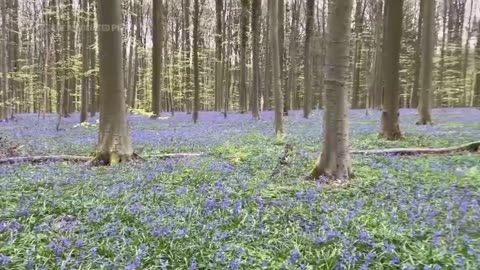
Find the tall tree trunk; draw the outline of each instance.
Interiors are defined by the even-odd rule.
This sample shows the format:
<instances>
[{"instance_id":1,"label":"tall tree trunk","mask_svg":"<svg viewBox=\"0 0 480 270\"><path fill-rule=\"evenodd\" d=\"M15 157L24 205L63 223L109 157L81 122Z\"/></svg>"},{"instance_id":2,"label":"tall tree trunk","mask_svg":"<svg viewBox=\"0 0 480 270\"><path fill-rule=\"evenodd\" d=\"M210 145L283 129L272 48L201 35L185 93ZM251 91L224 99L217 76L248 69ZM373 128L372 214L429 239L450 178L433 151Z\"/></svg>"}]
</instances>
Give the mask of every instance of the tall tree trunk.
<instances>
[{"instance_id":1,"label":"tall tree trunk","mask_svg":"<svg viewBox=\"0 0 480 270\"><path fill-rule=\"evenodd\" d=\"M240 70L239 93L239 105L240 113L245 113L247 110L247 75L246 54L248 38L248 26L249 0L241 0L241 7L240 30Z\"/></svg>"},{"instance_id":2,"label":"tall tree trunk","mask_svg":"<svg viewBox=\"0 0 480 270\"><path fill-rule=\"evenodd\" d=\"M257 120L260 119L259 108L259 95L261 82L260 81L261 74L260 73L260 49L259 42L261 27L260 21L261 13L261 0L252 0L252 20L251 24L252 34L252 61L253 71L252 92L251 105L253 118Z\"/></svg>"},{"instance_id":3,"label":"tall tree trunk","mask_svg":"<svg viewBox=\"0 0 480 270\"><path fill-rule=\"evenodd\" d=\"M314 22L313 20L314 16L315 4L315 0L307 0L306 7L306 23L305 38L304 61L304 72L305 80L303 108L303 112L304 118L308 118L311 112L312 96L312 56L311 49L312 51L313 26Z\"/></svg>"},{"instance_id":4,"label":"tall tree trunk","mask_svg":"<svg viewBox=\"0 0 480 270\"><path fill-rule=\"evenodd\" d=\"M410 107L415 108L419 107L419 94L420 82L421 58L421 52L423 47L422 44L422 30L423 32L422 26L424 15L424 3L423 5L424 0L419 0L419 15L417 23L417 37L415 47L414 59L415 63L415 68L414 79L411 97L410 103Z\"/></svg>"},{"instance_id":5,"label":"tall tree trunk","mask_svg":"<svg viewBox=\"0 0 480 270\"><path fill-rule=\"evenodd\" d=\"M353 0L331 0L329 4L327 47L328 54L326 55L325 70L326 109L324 117L324 135L322 152L311 174L312 178L317 179L322 176L336 180L346 180L350 178L352 174L352 169L351 160L349 152L349 131L348 108L348 94L346 84L349 62L349 40L351 20L351 14L353 7Z\"/></svg>"},{"instance_id":6,"label":"tall tree trunk","mask_svg":"<svg viewBox=\"0 0 480 270\"><path fill-rule=\"evenodd\" d=\"M9 42L8 43L8 56L10 77L10 81L9 85L10 89L10 118L13 119L16 112L17 112L18 108L17 104L19 100L19 96L18 95L21 91L20 83L17 79L17 73L20 69L19 64L19 47L20 43L19 38L18 11L18 0L11 0L7 2L7 7L9 15L9 23L10 25L8 35Z\"/></svg>"},{"instance_id":7,"label":"tall tree trunk","mask_svg":"<svg viewBox=\"0 0 480 270\"><path fill-rule=\"evenodd\" d=\"M288 80L287 87L287 93L285 97L286 103L290 108L292 104L292 95L295 91L297 82L296 78L297 66L297 56L298 50L297 46L298 30L300 8L300 5L297 0L294 0L292 8L292 18L290 31L289 48L289 58L290 62L287 79Z\"/></svg>"},{"instance_id":8,"label":"tall tree trunk","mask_svg":"<svg viewBox=\"0 0 480 270\"><path fill-rule=\"evenodd\" d=\"M136 14L135 3L129 3L132 10L130 14L130 22L129 41L130 39L129 46L128 56L127 77L126 79L127 83L126 87L127 89L127 108L132 109L133 89L133 82L135 78L134 61L135 51L137 47L135 36L135 28L137 24L136 19L140 20L141 18L139 14ZM154 1L154 5L157 1Z\"/></svg>"},{"instance_id":9,"label":"tall tree trunk","mask_svg":"<svg viewBox=\"0 0 480 270\"><path fill-rule=\"evenodd\" d=\"M82 19L81 23L83 24L82 39L82 45L81 43L82 51L82 77L81 100L81 106L80 123L87 121L88 109L88 93L89 81L88 72L89 68L88 47L88 41L89 35L88 30L89 22L88 24L89 19L88 14L88 0L81 0L82 8Z\"/></svg>"},{"instance_id":10,"label":"tall tree trunk","mask_svg":"<svg viewBox=\"0 0 480 270\"><path fill-rule=\"evenodd\" d=\"M2 85L3 89L2 94L2 100L0 100L2 103L2 107L0 113L0 120L8 121L8 92L9 88L8 73L8 48L7 41L8 31L6 26L7 22L7 10L6 1L1 1L2 23L2 45L1 49L2 55L1 60L2 58Z\"/></svg>"},{"instance_id":11,"label":"tall tree trunk","mask_svg":"<svg viewBox=\"0 0 480 270\"><path fill-rule=\"evenodd\" d=\"M99 141L97 147L97 159L101 160L107 164L114 164L122 161L126 161L133 155L133 150L127 124L124 89L122 47L122 17L121 0L113 0L109 1L98 1L97 5L98 15L99 34L100 82L100 112ZM108 31L102 31L101 26L108 26Z\"/></svg>"},{"instance_id":12,"label":"tall tree trunk","mask_svg":"<svg viewBox=\"0 0 480 270\"><path fill-rule=\"evenodd\" d=\"M76 40L75 17L73 7L73 0L68 0L68 12L69 20L68 24L69 28L68 36L69 34L68 59L68 88L69 94L68 101L69 99L68 110L68 114L72 113L76 111L75 105L76 87L77 78L76 77L76 73L74 69L74 58L76 53L75 46Z\"/></svg>"},{"instance_id":13,"label":"tall tree trunk","mask_svg":"<svg viewBox=\"0 0 480 270\"><path fill-rule=\"evenodd\" d=\"M285 76L284 77L285 57L285 43L284 39L285 27L285 5L284 0L278 0L278 34L279 46L280 76L281 86L284 105L283 103L283 111L284 115L288 115L289 108L287 102L286 104L287 99L285 97L287 94L288 89L284 86L286 85L284 80Z\"/></svg>"},{"instance_id":14,"label":"tall tree trunk","mask_svg":"<svg viewBox=\"0 0 480 270\"><path fill-rule=\"evenodd\" d=\"M270 12L267 12L267 21L264 34L265 59L264 82L265 80L262 96L263 103L261 104L262 110L267 110L267 111L271 109L270 101L271 97L272 79L272 68L270 58L271 60L270 36L269 38L270 32L270 27L269 23L270 19Z\"/></svg>"},{"instance_id":15,"label":"tall tree trunk","mask_svg":"<svg viewBox=\"0 0 480 270\"><path fill-rule=\"evenodd\" d=\"M215 110L220 111L222 107L223 99L223 72L222 49L222 32L223 18L222 14L223 10L223 0L216 0L216 22L215 45L215 54L216 58L215 67Z\"/></svg>"},{"instance_id":16,"label":"tall tree trunk","mask_svg":"<svg viewBox=\"0 0 480 270\"><path fill-rule=\"evenodd\" d=\"M464 54L462 71L463 85L463 104L464 106L468 106L470 105L468 100L467 85L467 73L469 60L469 56L470 48L469 44L472 34L472 27L471 25L473 9L474 9L474 2L475 1L471 0L470 12L469 15L468 20L467 31L466 29L467 34L464 47ZM480 29L476 30L480 32Z\"/></svg>"},{"instance_id":17,"label":"tall tree trunk","mask_svg":"<svg viewBox=\"0 0 480 270\"><path fill-rule=\"evenodd\" d=\"M270 17L269 15L270 33L271 63L273 71L272 82L274 98L275 108L275 131L278 138L283 138L284 131L283 124L283 115L282 84L281 80L280 59L280 54L278 34L279 25L278 24L278 1L274 0L269 0L269 9Z\"/></svg>"},{"instance_id":18,"label":"tall tree trunk","mask_svg":"<svg viewBox=\"0 0 480 270\"><path fill-rule=\"evenodd\" d=\"M443 0L443 10L442 31L443 31L442 36L441 46L439 70L439 78L438 87L436 93L436 106L442 107L443 103L442 101L445 90L444 87L445 62L446 43L447 35L447 30L448 8L448 0Z\"/></svg>"},{"instance_id":19,"label":"tall tree trunk","mask_svg":"<svg viewBox=\"0 0 480 270\"><path fill-rule=\"evenodd\" d=\"M431 104L432 82L433 53L434 47L434 40L435 8L435 0L425 0L422 2L423 8L423 19L422 50L422 61L421 65L422 83L422 89L419 107L418 109L420 118L417 124L424 125L432 122L431 117Z\"/></svg>"},{"instance_id":20,"label":"tall tree trunk","mask_svg":"<svg viewBox=\"0 0 480 270\"><path fill-rule=\"evenodd\" d=\"M89 0L89 21L92 26L89 32L90 33L89 40L89 44L90 74L89 78L90 88L90 117L94 117L98 109L97 106L97 102L96 97L97 93L96 89L97 83L97 77L95 72L96 66L96 35L95 31L92 31L93 27L95 23L95 0Z\"/></svg>"},{"instance_id":21,"label":"tall tree trunk","mask_svg":"<svg viewBox=\"0 0 480 270\"><path fill-rule=\"evenodd\" d=\"M153 43L152 54L153 61L152 66L152 108L153 118L157 118L160 117L161 109L161 94L162 72L162 56L163 34L162 16L163 11L162 4L163 0L157 0L153 2L153 22L152 39Z\"/></svg>"},{"instance_id":22,"label":"tall tree trunk","mask_svg":"<svg viewBox=\"0 0 480 270\"><path fill-rule=\"evenodd\" d=\"M185 102L187 114L191 113L192 107L192 103L191 96L192 92L191 81L191 75L190 54L191 50L190 39L190 0L184 0L183 4L184 14L184 25L182 35L183 33L184 47L185 61L186 63L184 83L185 98L186 100Z\"/></svg>"},{"instance_id":23,"label":"tall tree trunk","mask_svg":"<svg viewBox=\"0 0 480 270\"><path fill-rule=\"evenodd\" d=\"M194 94L193 115L193 119L194 123L197 123L199 115L200 103L200 87L199 68L200 70L199 61L199 57L198 53L199 47L199 26L200 14L199 0L194 0L194 5L193 28L193 55L194 77Z\"/></svg>"},{"instance_id":24,"label":"tall tree trunk","mask_svg":"<svg viewBox=\"0 0 480 270\"><path fill-rule=\"evenodd\" d=\"M398 0L394 1L385 1L385 17L383 59L383 72L385 83L385 93L383 99L382 127L380 135L389 140L396 140L402 137L399 124L399 108L400 86L399 76L400 62L401 39L402 35L403 9L403 0Z\"/></svg>"},{"instance_id":25,"label":"tall tree trunk","mask_svg":"<svg viewBox=\"0 0 480 270\"><path fill-rule=\"evenodd\" d=\"M357 0L355 15L355 46L354 50L353 71L353 81L352 102L351 104L352 108L357 109L359 108L360 94L360 77L361 69L362 47L362 39L364 18L366 6L366 3L364 3L364 0Z\"/></svg>"}]
</instances>

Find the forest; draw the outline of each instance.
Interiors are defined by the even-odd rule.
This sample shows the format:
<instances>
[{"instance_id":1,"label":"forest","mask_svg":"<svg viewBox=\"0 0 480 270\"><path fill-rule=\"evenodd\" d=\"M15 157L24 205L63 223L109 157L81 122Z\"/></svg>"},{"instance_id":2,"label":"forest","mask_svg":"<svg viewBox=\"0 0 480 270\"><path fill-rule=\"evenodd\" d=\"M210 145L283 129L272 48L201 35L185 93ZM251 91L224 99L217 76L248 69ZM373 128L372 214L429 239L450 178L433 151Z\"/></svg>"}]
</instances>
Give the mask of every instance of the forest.
<instances>
[{"instance_id":1,"label":"forest","mask_svg":"<svg viewBox=\"0 0 480 270\"><path fill-rule=\"evenodd\" d=\"M33 269L386 269L480 269L480 2L476 0L63 0L0 0L0 270Z\"/></svg>"}]
</instances>

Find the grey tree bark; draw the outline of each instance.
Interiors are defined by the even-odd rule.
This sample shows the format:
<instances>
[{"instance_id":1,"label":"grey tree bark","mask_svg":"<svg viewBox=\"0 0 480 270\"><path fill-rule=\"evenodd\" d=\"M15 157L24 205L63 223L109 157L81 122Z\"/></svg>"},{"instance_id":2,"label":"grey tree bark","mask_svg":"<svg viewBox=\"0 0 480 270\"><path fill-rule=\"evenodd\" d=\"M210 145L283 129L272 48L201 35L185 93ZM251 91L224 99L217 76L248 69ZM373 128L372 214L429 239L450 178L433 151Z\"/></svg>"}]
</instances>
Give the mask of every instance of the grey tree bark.
<instances>
[{"instance_id":1,"label":"grey tree bark","mask_svg":"<svg viewBox=\"0 0 480 270\"><path fill-rule=\"evenodd\" d=\"M305 82L304 91L303 112L304 118L308 118L311 112L312 96L312 56L311 49L312 51L313 26L314 22L313 20L314 16L315 4L315 0L307 0L306 7L306 23L305 38L304 61L304 77L305 75L304 84Z\"/></svg>"},{"instance_id":2,"label":"grey tree bark","mask_svg":"<svg viewBox=\"0 0 480 270\"><path fill-rule=\"evenodd\" d=\"M419 0L419 15L417 25L417 37L415 47L414 59L415 63L415 68L414 79L411 97L410 103L410 107L417 108L419 104L419 99L420 77L421 62L422 40L422 33L423 29L422 27L424 15L424 3L423 5L424 0Z\"/></svg>"},{"instance_id":3,"label":"grey tree bark","mask_svg":"<svg viewBox=\"0 0 480 270\"><path fill-rule=\"evenodd\" d=\"M399 123L399 108L400 86L399 76L400 62L401 39L402 35L403 11L403 0L396 0L394 1L385 1L385 15L383 58L383 74L385 86L385 93L383 97L383 110L381 122L382 124L380 135L381 136L389 140L399 140L402 136Z\"/></svg>"},{"instance_id":4,"label":"grey tree bark","mask_svg":"<svg viewBox=\"0 0 480 270\"><path fill-rule=\"evenodd\" d=\"M299 1L295 0L292 7L292 18L290 30L289 49L289 58L290 62L288 70L287 83L287 94L285 97L286 103L290 108L292 105L292 95L295 91L297 82L296 78L297 66L297 61L298 45L297 41L298 35L298 29L300 12L300 8Z\"/></svg>"},{"instance_id":5,"label":"grey tree bark","mask_svg":"<svg viewBox=\"0 0 480 270\"><path fill-rule=\"evenodd\" d=\"M8 121L8 92L9 88L8 73L8 50L7 41L8 33L6 25L7 23L7 14L6 1L1 1L2 17L2 45L1 49L2 53L2 93L2 100L0 100L2 103L2 107L0 113L0 120Z\"/></svg>"},{"instance_id":6,"label":"grey tree bark","mask_svg":"<svg viewBox=\"0 0 480 270\"><path fill-rule=\"evenodd\" d=\"M260 119L259 108L259 100L260 84L260 48L259 43L260 33L261 23L260 25L261 9L261 0L252 0L252 20L251 24L252 32L252 62L253 70L252 93L251 103L252 113L253 118L257 120Z\"/></svg>"},{"instance_id":7,"label":"grey tree bark","mask_svg":"<svg viewBox=\"0 0 480 270\"><path fill-rule=\"evenodd\" d=\"M421 69L422 79L420 103L418 109L420 118L417 124L424 125L432 122L431 117L431 106L432 84L433 53L434 49L434 38L435 30L434 32L435 18L435 0L423 0L422 3L424 7L423 12L422 41L422 56Z\"/></svg>"},{"instance_id":8,"label":"grey tree bark","mask_svg":"<svg viewBox=\"0 0 480 270\"><path fill-rule=\"evenodd\" d=\"M215 110L219 112L222 108L223 100L223 76L222 42L223 16L222 17L223 9L223 0L216 0L216 21L215 44L215 54L216 58L215 67Z\"/></svg>"},{"instance_id":9,"label":"grey tree bark","mask_svg":"<svg viewBox=\"0 0 480 270\"><path fill-rule=\"evenodd\" d=\"M240 30L240 69L239 92L239 105L240 113L245 113L247 110L247 75L246 54L248 38L248 28L249 6L249 0L241 0Z\"/></svg>"},{"instance_id":10,"label":"grey tree bark","mask_svg":"<svg viewBox=\"0 0 480 270\"><path fill-rule=\"evenodd\" d=\"M194 5L193 28L193 55L194 77L194 92L193 115L193 119L194 123L197 123L199 115L200 103L200 88L199 67L200 69L199 62L199 57L198 53L199 47L199 28L200 14L199 0L194 0Z\"/></svg>"},{"instance_id":11,"label":"grey tree bark","mask_svg":"<svg viewBox=\"0 0 480 270\"><path fill-rule=\"evenodd\" d=\"M284 131L283 122L283 98L281 77L280 60L280 55L278 33L278 1L274 0L269 0L269 6L268 10L270 14L269 15L270 34L269 37L270 42L271 54L272 78L272 85L274 97L275 111L275 131L278 138L283 138Z\"/></svg>"},{"instance_id":12,"label":"grey tree bark","mask_svg":"<svg viewBox=\"0 0 480 270\"><path fill-rule=\"evenodd\" d=\"M160 117L161 109L161 94L162 72L162 56L163 34L163 21L162 17L163 9L162 5L163 0L154 0L153 3L153 20L152 39L153 43L152 54L153 61L152 66L152 114L153 112L152 118L156 118Z\"/></svg>"},{"instance_id":13,"label":"grey tree bark","mask_svg":"<svg viewBox=\"0 0 480 270\"><path fill-rule=\"evenodd\" d=\"M81 106L80 123L84 123L87 119L88 111L88 93L89 81L88 72L89 68L88 47L88 43L89 33L88 27L89 23L88 10L88 0L82 0L81 2L82 6L81 13L82 14L81 18L82 18L81 22L83 25L81 51L82 49L82 69L81 102Z\"/></svg>"},{"instance_id":14,"label":"grey tree bark","mask_svg":"<svg viewBox=\"0 0 480 270\"><path fill-rule=\"evenodd\" d=\"M97 17L99 28L99 56L100 64L99 68L100 78L100 113L99 136L96 159L103 161L106 164L113 164L124 161L128 161L133 154L133 150L127 124L127 116L125 108L125 102L123 70L122 43L122 17L121 0L113 0L109 1L97 1Z\"/></svg>"},{"instance_id":15,"label":"grey tree bark","mask_svg":"<svg viewBox=\"0 0 480 270\"><path fill-rule=\"evenodd\" d=\"M328 19L327 52L325 66L325 102L324 127L323 131L324 135L322 152L318 159L314 169L310 174L310 178L317 179L323 176L331 179L344 181L349 179L352 175L352 168L349 150L348 94L346 86L347 77L349 69L349 40L351 20L351 15L353 7L353 0L330 0L328 8L329 12Z\"/></svg>"}]
</instances>

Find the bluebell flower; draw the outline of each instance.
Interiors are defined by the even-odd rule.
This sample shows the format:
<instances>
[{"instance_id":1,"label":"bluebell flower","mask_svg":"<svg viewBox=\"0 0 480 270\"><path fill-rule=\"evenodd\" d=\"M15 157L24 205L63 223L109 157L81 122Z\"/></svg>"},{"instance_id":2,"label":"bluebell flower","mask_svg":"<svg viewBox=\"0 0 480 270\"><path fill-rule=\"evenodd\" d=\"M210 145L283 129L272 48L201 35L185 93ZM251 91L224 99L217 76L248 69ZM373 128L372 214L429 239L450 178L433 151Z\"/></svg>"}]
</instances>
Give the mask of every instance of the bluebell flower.
<instances>
[{"instance_id":1,"label":"bluebell flower","mask_svg":"<svg viewBox=\"0 0 480 270\"><path fill-rule=\"evenodd\" d=\"M188 270L196 270L197 266L197 263L195 258L193 258L190 263Z\"/></svg>"},{"instance_id":2,"label":"bluebell flower","mask_svg":"<svg viewBox=\"0 0 480 270\"><path fill-rule=\"evenodd\" d=\"M230 264L230 269L234 270L239 269L240 263L240 259L238 258L236 258L232 260Z\"/></svg>"},{"instance_id":3,"label":"bluebell flower","mask_svg":"<svg viewBox=\"0 0 480 270\"><path fill-rule=\"evenodd\" d=\"M288 259L289 263L292 265L296 264L297 262L300 258L300 254L298 250L297 249L293 249L295 250L292 250Z\"/></svg>"}]
</instances>

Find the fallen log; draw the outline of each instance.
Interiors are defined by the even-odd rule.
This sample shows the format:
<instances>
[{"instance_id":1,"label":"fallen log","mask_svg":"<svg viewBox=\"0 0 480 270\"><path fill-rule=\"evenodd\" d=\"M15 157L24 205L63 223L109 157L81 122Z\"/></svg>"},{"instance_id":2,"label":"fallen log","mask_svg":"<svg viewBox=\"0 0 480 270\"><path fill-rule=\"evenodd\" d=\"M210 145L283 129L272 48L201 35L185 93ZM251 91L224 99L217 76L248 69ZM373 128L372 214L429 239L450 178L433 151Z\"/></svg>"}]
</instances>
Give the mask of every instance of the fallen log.
<instances>
[{"instance_id":1,"label":"fallen log","mask_svg":"<svg viewBox=\"0 0 480 270\"><path fill-rule=\"evenodd\" d=\"M403 156L422 155L426 155L430 154L432 155L449 154L461 152L480 152L480 141L476 141L478 142L473 142L459 146L454 147L436 148L396 148L388 149L370 150L366 150L352 151L351 154L368 155L398 155Z\"/></svg>"},{"instance_id":2,"label":"fallen log","mask_svg":"<svg viewBox=\"0 0 480 270\"><path fill-rule=\"evenodd\" d=\"M85 156L61 155L56 155L52 156L38 156L20 157L16 157L0 158L0 165L5 164L30 163L39 164L37 163L54 162L59 162L66 161L75 163L90 162L95 159L93 157ZM165 154L149 156L146 158L156 158L163 159L178 158L182 158L195 157L203 155L202 153L173 153L171 154Z\"/></svg>"}]
</instances>

